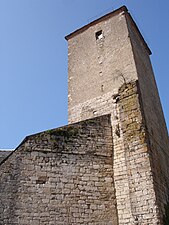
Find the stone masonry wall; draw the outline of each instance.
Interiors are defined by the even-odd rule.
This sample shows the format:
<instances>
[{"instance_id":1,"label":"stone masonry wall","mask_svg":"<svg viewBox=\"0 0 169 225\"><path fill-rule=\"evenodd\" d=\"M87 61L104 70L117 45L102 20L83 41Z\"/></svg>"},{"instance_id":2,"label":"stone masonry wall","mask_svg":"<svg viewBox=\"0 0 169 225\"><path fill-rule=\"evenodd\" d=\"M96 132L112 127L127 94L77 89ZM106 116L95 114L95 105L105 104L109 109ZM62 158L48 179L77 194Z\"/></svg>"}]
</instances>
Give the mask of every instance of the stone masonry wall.
<instances>
[{"instance_id":1,"label":"stone masonry wall","mask_svg":"<svg viewBox=\"0 0 169 225\"><path fill-rule=\"evenodd\" d=\"M145 120L147 133L149 141L151 168L153 175L154 183L154 187L156 194L157 202L160 213L161 225L163 222L163 215L165 214L166 206L169 205L169 152L169 145L168 134L163 113L157 88L151 64L149 56L144 46L141 44L140 37L135 30L129 18L127 17L129 32L131 38L131 42L134 56L138 73L138 77L140 89L140 94L141 98L144 117Z\"/></svg>"},{"instance_id":2,"label":"stone masonry wall","mask_svg":"<svg viewBox=\"0 0 169 225\"><path fill-rule=\"evenodd\" d=\"M69 123L80 121L109 113L112 115L113 140L115 157L118 151L122 151L121 155L124 166L124 170L120 172L124 174L123 181L118 183L123 187L127 186L122 201L118 199L118 191L122 189L117 184L115 179L115 184L117 196L117 207L124 207L118 208L119 220L121 224L130 223L128 224L146 221L152 224L163 224L164 217L169 218L169 213L165 214L169 206L169 175L168 171L169 165L169 145L168 134L158 92L150 60L149 54L151 53L143 38L139 32L129 13L120 12L105 20L99 21L82 32L72 37L69 41ZM135 80L138 83L133 91L132 97L126 93L125 99L120 99L121 86L132 84ZM95 33L100 30L103 31L103 38L99 40L95 40ZM114 172L116 175L116 164L118 165L121 159L114 157ZM122 110L120 104L128 105L127 101L132 102L126 111ZM121 129L125 127L125 118L130 118L128 126L131 130ZM119 129L118 133L122 134L117 140L116 129L116 125ZM139 131L135 132L135 126L141 123ZM135 150L130 152L130 147ZM119 196L123 196L121 190ZM116 105L116 95L118 100ZM138 174L132 175L137 171ZM128 112L130 108L132 112ZM139 200L143 197L143 201ZM139 188L139 181L141 184Z\"/></svg>"},{"instance_id":3,"label":"stone masonry wall","mask_svg":"<svg viewBox=\"0 0 169 225\"><path fill-rule=\"evenodd\" d=\"M83 120L87 118L102 115L107 112L111 114L111 119L113 134L114 164L114 178L116 193L117 206L119 223L120 225L129 224L163 224L159 218L159 208L156 202L156 197L154 189L154 184L153 175L151 167L150 147L142 103L140 89L138 85L138 81L134 82L124 83L116 94L112 92L78 105L75 108L73 120Z\"/></svg>"},{"instance_id":4,"label":"stone masonry wall","mask_svg":"<svg viewBox=\"0 0 169 225\"><path fill-rule=\"evenodd\" d=\"M117 218L115 192L113 177L113 157L112 134L110 115L100 117L57 129L48 131L27 137L9 158L0 165L0 224L13 225L29 225L27 224L36 225L69 225L85 224L94 225L117 225Z\"/></svg>"},{"instance_id":5,"label":"stone masonry wall","mask_svg":"<svg viewBox=\"0 0 169 225\"><path fill-rule=\"evenodd\" d=\"M158 208L156 201L152 172L150 161L150 151L149 147L145 121L142 112L142 106L140 100L140 96L139 87L137 82L133 82L128 84L124 84L119 90L119 94L116 98L116 120L113 121L113 132L114 154L114 179L116 191L117 206L119 218L119 224L136 224L140 225L145 224L162 224L159 219Z\"/></svg>"},{"instance_id":6,"label":"stone masonry wall","mask_svg":"<svg viewBox=\"0 0 169 225\"><path fill-rule=\"evenodd\" d=\"M69 89L68 97L69 119L69 124L73 121L72 117L74 116L75 108L81 104L85 103L91 100L98 99L98 97L103 97L105 100L105 96L113 92L117 92L119 87L124 83L124 79L127 82L137 79L137 74L134 61L131 44L128 35L128 29L124 13L125 12L121 11L117 14L113 14L106 19L100 20L96 23L85 30L79 33L68 40L68 71L69 77L68 81ZM99 39L96 39L96 32L102 31L103 38Z\"/></svg>"},{"instance_id":7,"label":"stone masonry wall","mask_svg":"<svg viewBox=\"0 0 169 225\"><path fill-rule=\"evenodd\" d=\"M168 135L155 81L149 57L149 50L126 9L123 7L85 29L79 30L78 34L69 39L69 123L79 122L60 128L51 130L27 137L21 144L7 159L0 162L0 225L48 225L75 225L79 224L98 225L167 225L169 220L169 175L168 171L169 165L169 146ZM97 32L101 32L101 38L97 38Z\"/></svg>"},{"instance_id":8,"label":"stone masonry wall","mask_svg":"<svg viewBox=\"0 0 169 225\"><path fill-rule=\"evenodd\" d=\"M6 150L0 150L0 162L4 160L11 152L12 151Z\"/></svg>"}]
</instances>

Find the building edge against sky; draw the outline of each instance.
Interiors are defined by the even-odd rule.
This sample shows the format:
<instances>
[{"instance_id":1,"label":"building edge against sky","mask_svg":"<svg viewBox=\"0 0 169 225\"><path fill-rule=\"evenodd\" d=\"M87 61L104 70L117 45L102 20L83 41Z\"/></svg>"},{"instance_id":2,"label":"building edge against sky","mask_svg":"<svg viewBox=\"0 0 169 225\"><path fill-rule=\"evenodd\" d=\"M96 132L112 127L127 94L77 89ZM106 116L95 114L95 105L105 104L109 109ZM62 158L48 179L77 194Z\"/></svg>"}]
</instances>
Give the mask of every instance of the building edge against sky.
<instances>
[{"instance_id":1,"label":"building edge against sky","mask_svg":"<svg viewBox=\"0 0 169 225\"><path fill-rule=\"evenodd\" d=\"M168 110L167 81L168 67L166 55L169 47L167 40L169 35L166 31L167 23L169 15L167 12L167 2L154 2L150 0L149 2L144 1L138 3L134 1L115 0L112 5L111 0L97 2L97 0L80 2L76 0L71 4L68 0L62 0L68 3L63 7L62 1L53 2L23 2L19 0L17 4L13 2L9 4L5 1L0 5L3 11L1 23L2 32L1 39L7 43L2 45L1 56L3 65L1 68L2 75L1 80L3 84L1 90L2 105L1 116L1 148L16 148L25 136L55 127L58 127L67 124L67 50L67 43L64 39L65 35L70 33L80 27L122 5L127 4L129 10L136 22L150 48L154 52L151 57L156 78L167 123L168 123ZM21 94L21 87L24 87L25 83L27 84ZM13 109L12 117L10 113L11 106ZM30 56L35 50L37 54ZM30 42L30 47L24 44ZM59 21L63 16L62 23ZM9 34L13 31L14 36ZM21 101L22 98L28 101ZM66 12L64 16L61 12ZM10 24L5 24L8 20ZM57 96L62 95L62 99ZM28 6L23 8L24 4ZM22 85L19 87L20 81ZM42 91L46 89L46 92Z\"/></svg>"},{"instance_id":2,"label":"building edge against sky","mask_svg":"<svg viewBox=\"0 0 169 225\"><path fill-rule=\"evenodd\" d=\"M80 121L109 113L112 115L112 123L114 146L114 173L118 173L120 168L116 167L116 163L120 165L128 163L119 161L119 145L116 146L116 137L117 127L121 128L123 138L122 138L121 147L124 151L121 155L123 161L125 154L129 154L127 160L131 168L131 176L127 175L126 167L122 172L129 178L129 189L134 185L133 189L143 193L146 186L146 182L152 174L153 177L150 189L154 192L155 196L149 195L150 199L154 197L154 207L147 204L144 208L148 211L151 209L156 216L156 222L164 220L162 219L168 199L169 176L168 172L169 164L169 146L168 133L159 96L149 56L151 52L130 14L125 6L124 6L88 24L65 37L68 41L68 57L69 83L68 106L69 123ZM137 146L133 146L135 141L139 146L139 136L125 144L125 133L123 133L124 125L123 118L118 118L117 113L122 113L119 117L123 115L123 109L117 110L113 103L112 96L118 97L120 87L134 81L138 83L138 91L140 110L141 116L146 138L144 142L147 148L147 153L136 153ZM121 190L118 179L115 183L117 203L117 208L124 204L127 204L122 208L126 209L125 215L137 214L145 203L137 202L129 203L130 201L121 202L121 195L126 194L126 190ZM137 154L138 159L149 163L149 168L146 168L147 176L142 170L142 176L139 170L141 170L142 164L137 166L137 161L133 165L133 161ZM131 199L130 192L134 198L141 198L144 196L137 196L137 191L134 192L130 190L126 199ZM143 178L137 182L132 180L136 177L136 171ZM128 152L130 148L135 149L133 154ZM124 187L127 182L124 178ZM134 207L136 212L131 212ZM125 223L125 219L122 221L121 224ZM155 208L157 202L157 212ZM131 205L131 210L127 207ZM140 119L135 118L136 121Z\"/></svg>"},{"instance_id":3,"label":"building edge against sky","mask_svg":"<svg viewBox=\"0 0 169 225\"><path fill-rule=\"evenodd\" d=\"M73 200L77 204L71 204L68 210L64 211L60 210L60 221L64 221L67 215L67 223L76 224L79 219L84 223L91 218L97 220L101 218L98 222L104 222L103 224L130 224L142 223L151 224L165 224L166 214L165 208L168 204L169 176L168 172L169 164L169 151L168 135L156 85L149 57L150 51L126 7L122 7L95 21L66 37L68 41L69 69L69 125L62 128L45 132L27 137L15 151L5 160L1 164L1 183L9 193L19 197L17 200L22 202L14 204L16 211L9 211L16 221L16 212L21 214L19 218L23 221L22 215L28 215L25 219L29 222L30 215L36 221L43 219L26 209L31 203L33 208L37 204L36 199L37 197L51 213L57 212L57 208L53 211L52 207L59 205L63 206L70 201L69 196L74 196ZM66 187L63 178L68 174L77 170L83 171L82 175L76 173L77 179L74 181L83 183L82 190L83 205L86 206L85 217L83 217L81 212L73 213L80 205L79 194L72 191L71 180L66 180ZM43 195L37 195L36 186L41 190L41 194L46 193L49 186L53 193L58 196L56 204L50 206L51 202L41 199ZM110 192L105 198L100 198L99 204L95 199L92 204L85 192L89 194L92 189L101 197L105 196L106 181ZM6 216L9 217L8 205L13 198L7 201L8 196L4 198L1 188L1 205L5 210ZM89 182L89 189L87 189L86 180L93 179L98 180L97 174L104 168L104 161L107 167L106 173L99 174L103 180L98 182ZM57 190L58 178L63 186L63 191L68 194L63 195L63 203ZM22 182L29 187L34 198L30 201L25 194L25 187ZM100 164L92 164L89 157L87 161L82 161L82 155L88 156L92 155L92 159L96 163L100 160ZM60 173L54 175L50 166L50 161ZM55 166L55 159L54 155L58 157L63 160L60 164ZM110 203L113 214L112 220L107 207ZM8 181L5 176L6 170L15 176L10 176ZM45 219L50 220L50 213L46 212ZM14 183L15 190L11 190L11 183ZM79 153L80 156L75 163L74 159ZM92 215L88 215L88 210L93 210ZM29 177L27 171L35 175ZM87 176L89 171L94 177ZM100 204L105 206L99 211ZM18 185L21 192L16 192ZM56 222L57 215L52 215ZM48 175L44 173L47 167ZM71 179L76 175L71 174ZM50 176L53 176L50 184ZM12 180L16 175L17 179Z\"/></svg>"}]
</instances>

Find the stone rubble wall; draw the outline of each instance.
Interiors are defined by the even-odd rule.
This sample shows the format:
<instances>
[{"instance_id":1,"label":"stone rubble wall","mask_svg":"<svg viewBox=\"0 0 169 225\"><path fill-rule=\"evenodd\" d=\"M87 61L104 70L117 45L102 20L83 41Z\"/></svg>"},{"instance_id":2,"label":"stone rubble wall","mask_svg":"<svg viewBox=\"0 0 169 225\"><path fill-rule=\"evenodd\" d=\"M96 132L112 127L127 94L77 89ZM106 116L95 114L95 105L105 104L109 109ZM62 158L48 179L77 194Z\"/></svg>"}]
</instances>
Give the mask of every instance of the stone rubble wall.
<instances>
[{"instance_id":1,"label":"stone rubble wall","mask_svg":"<svg viewBox=\"0 0 169 225\"><path fill-rule=\"evenodd\" d=\"M24 225L50 225L86 224L93 225L114 225L118 224L116 207L115 190L113 180L113 157L112 134L110 116L104 116L67 126L53 130L51 130L35 135L27 137L23 143L13 153L7 160L0 165L0 224L15 225L13 224Z\"/></svg>"},{"instance_id":2,"label":"stone rubble wall","mask_svg":"<svg viewBox=\"0 0 169 225\"><path fill-rule=\"evenodd\" d=\"M75 225L79 224L98 225L167 225L169 218L169 143L167 130L149 56L149 51L137 28L127 12L121 12L101 20L69 39L69 93L68 97L69 107L69 125L64 127L44 132L27 137L21 144L7 159L0 162L0 224L15 225L48 225ZM96 38L97 32L101 32L102 39Z\"/></svg>"},{"instance_id":3,"label":"stone rubble wall","mask_svg":"<svg viewBox=\"0 0 169 225\"><path fill-rule=\"evenodd\" d=\"M0 163L13 151L6 150L0 150Z\"/></svg>"},{"instance_id":4,"label":"stone rubble wall","mask_svg":"<svg viewBox=\"0 0 169 225\"><path fill-rule=\"evenodd\" d=\"M133 82L128 84L124 84L119 90L119 96L116 97L116 121L113 122L113 132L114 154L114 179L116 191L117 207L119 218L119 224L136 224L140 225L145 224L161 224L159 218L159 209L156 201L156 197L154 189L153 175L150 160L150 151L145 121L142 112L142 106L140 100L140 96L139 87L137 82Z\"/></svg>"},{"instance_id":5,"label":"stone rubble wall","mask_svg":"<svg viewBox=\"0 0 169 225\"><path fill-rule=\"evenodd\" d=\"M124 83L116 94L112 92L78 105L74 107L72 112L74 112L72 117L70 117L70 122L82 120L96 116L102 115L108 112L111 114L111 119L113 134L114 162L114 178L116 193L117 206L119 222L120 225L129 224L163 224L162 220L159 218L164 216L164 212L159 216L159 206L157 203L157 198L155 194L153 174L151 166L151 148L149 144L149 138L146 125L141 97L140 89L137 81L126 84Z\"/></svg>"},{"instance_id":6,"label":"stone rubble wall","mask_svg":"<svg viewBox=\"0 0 169 225\"><path fill-rule=\"evenodd\" d=\"M169 142L168 133L163 112L155 79L151 63L150 58L141 42L140 37L135 30L131 23L129 18L127 17L128 28L132 46L133 50L133 54L135 59L138 76L138 78L142 108L142 113L145 121L146 127L147 137L149 144L149 150L151 167L154 185L154 190L155 190L158 208L160 211L160 220L163 224L163 216L166 212L166 207L169 207ZM167 216L169 219L169 212Z\"/></svg>"}]
</instances>

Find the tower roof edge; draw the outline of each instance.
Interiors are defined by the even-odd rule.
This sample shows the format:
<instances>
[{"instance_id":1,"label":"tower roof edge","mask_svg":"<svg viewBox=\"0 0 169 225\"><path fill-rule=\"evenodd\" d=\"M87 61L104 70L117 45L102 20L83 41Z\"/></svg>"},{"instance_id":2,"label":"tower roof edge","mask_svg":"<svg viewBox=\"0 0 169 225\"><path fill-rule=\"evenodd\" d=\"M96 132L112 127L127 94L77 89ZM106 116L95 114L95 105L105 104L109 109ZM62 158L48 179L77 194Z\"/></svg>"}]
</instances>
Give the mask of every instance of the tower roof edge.
<instances>
[{"instance_id":1,"label":"tower roof edge","mask_svg":"<svg viewBox=\"0 0 169 225\"><path fill-rule=\"evenodd\" d=\"M80 33L84 31L90 27L96 24L101 21L105 20L110 17L114 16L122 12L128 12L128 10L126 6L123 6L119 8L99 18L87 24L71 33L66 36L65 37L66 40L68 40Z\"/></svg>"},{"instance_id":2,"label":"tower roof edge","mask_svg":"<svg viewBox=\"0 0 169 225\"><path fill-rule=\"evenodd\" d=\"M109 18L117 15L123 12L126 16L131 22L135 28L139 35L141 39L143 44L147 50L149 55L153 54L152 53L144 38L141 33L137 25L128 11L128 9L124 4L123 6L103 16L87 24L71 33L66 36L65 37L65 38L67 41L79 34L83 32L89 28L90 27L96 24Z\"/></svg>"},{"instance_id":3,"label":"tower roof edge","mask_svg":"<svg viewBox=\"0 0 169 225\"><path fill-rule=\"evenodd\" d=\"M129 12L126 14L126 17L129 17L127 18L131 21L131 25L132 23L134 27L135 27L136 31L139 35L145 48L148 52L149 55L153 54L152 53L148 45L145 40L138 27L136 23Z\"/></svg>"}]
</instances>

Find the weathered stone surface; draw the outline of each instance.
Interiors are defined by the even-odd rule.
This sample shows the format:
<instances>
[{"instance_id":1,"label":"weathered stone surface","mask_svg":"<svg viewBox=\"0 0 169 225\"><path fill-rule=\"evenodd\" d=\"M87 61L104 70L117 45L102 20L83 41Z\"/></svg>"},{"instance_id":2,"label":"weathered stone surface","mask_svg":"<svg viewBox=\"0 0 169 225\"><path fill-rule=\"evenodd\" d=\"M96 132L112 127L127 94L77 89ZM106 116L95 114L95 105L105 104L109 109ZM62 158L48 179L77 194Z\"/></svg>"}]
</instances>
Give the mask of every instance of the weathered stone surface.
<instances>
[{"instance_id":1,"label":"weathered stone surface","mask_svg":"<svg viewBox=\"0 0 169 225\"><path fill-rule=\"evenodd\" d=\"M159 215L161 223L162 223L166 208L169 202L169 143L168 134L163 113L153 72L151 64L150 59L146 53L144 47L140 43L140 38L135 31L135 30L127 17L129 30L131 38L131 42L134 56L138 73L138 78L140 93L139 93L142 105L142 112L146 125L147 139L149 143L149 149L151 168L154 188L156 196L157 206L158 204Z\"/></svg>"},{"instance_id":2,"label":"weathered stone surface","mask_svg":"<svg viewBox=\"0 0 169 225\"><path fill-rule=\"evenodd\" d=\"M0 164L1 162L2 161L13 151L5 150L0 150Z\"/></svg>"},{"instance_id":3,"label":"weathered stone surface","mask_svg":"<svg viewBox=\"0 0 169 225\"><path fill-rule=\"evenodd\" d=\"M117 224L117 218L115 192L113 177L113 157L112 134L110 116L104 116L97 118L53 130L51 130L35 135L26 138L19 148L1 165L0 176L0 220L2 224L56 224L101 224L105 225L110 224Z\"/></svg>"},{"instance_id":4,"label":"weathered stone surface","mask_svg":"<svg viewBox=\"0 0 169 225\"><path fill-rule=\"evenodd\" d=\"M117 207L120 218L119 220L120 224L157 224L160 222L158 217L158 213L155 194L152 174L150 162L149 146L147 139L146 125L142 114L142 110L139 97L140 97L138 82L131 82L133 83L124 84L119 90L119 99L116 104L116 108L117 116L116 122L114 121L113 129L114 157L114 179L116 191Z\"/></svg>"},{"instance_id":5,"label":"weathered stone surface","mask_svg":"<svg viewBox=\"0 0 169 225\"><path fill-rule=\"evenodd\" d=\"M69 37L68 41L69 49L69 123L76 122L90 118L110 113L112 122L114 153L114 180L115 184L119 224L163 224L163 219L169 207L169 144L168 134L156 85L149 55L151 53L132 18L128 12L124 9L123 11L98 21L85 29L81 30ZM102 37L96 38L98 32L102 33Z\"/></svg>"},{"instance_id":6,"label":"weathered stone surface","mask_svg":"<svg viewBox=\"0 0 169 225\"><path fill-rule=\"evenodd\" d=\"M70 125L27 137L11 155L0 163L0 224L7 225L33 225L62 225L78 224L99 225L158 225L169 225L169 144L168 135L149 56L150 51L133 20L125 7L123 7L97 20L67 36L69 52L69 121Z\"/></svg>"}]
</instances>

